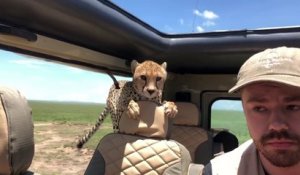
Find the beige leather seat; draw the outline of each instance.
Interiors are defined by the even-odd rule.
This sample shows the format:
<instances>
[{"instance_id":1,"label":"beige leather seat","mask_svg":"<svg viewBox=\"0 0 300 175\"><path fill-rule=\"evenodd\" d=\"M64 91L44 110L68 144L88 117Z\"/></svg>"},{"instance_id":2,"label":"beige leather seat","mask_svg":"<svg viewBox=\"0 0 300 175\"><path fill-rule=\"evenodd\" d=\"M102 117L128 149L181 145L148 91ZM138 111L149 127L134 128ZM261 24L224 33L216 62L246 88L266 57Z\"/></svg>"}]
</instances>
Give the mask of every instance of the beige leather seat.
<instances>
[{"instance_id":1,"label":"beige leather seat","mask_svg":"<svg viewBox=\"0 0 300 175\"><path fill-rule=\"evenodd\" d=\"M185 146L189 151L191 155L192 161L194 163L201 164L205 164L209 163L210 159L225 152L231 151L238 146L238 140L235 135L232 134L228 131L220 131L216 132L212 130L213 131L208 131L204 129L199 127L201 124L200 110L198 108L195 104L188 102L176 102L178 110L178 114L174 119L171 133L170 138L177 141Z\"/></svg>"},{"instance_id":2,"label":"beige leather seat","mask_svg":"<svg viewBox=\"0 0 300 175\"><path fill-rule=\"evenodd\" d=\"M137 175L141 174L146 175L155 175L162 174L183 175L195 172L200 173L202 167L197 165L190 165L191 159L188 150L178 142L166 139L168 127L168 120L164 115L164 110L162 106L158 106L154 103L150 102L142 101L139 104L141 114L140 120L129 119L125 112L122 117L119 125L121 133L107 134L100 142L89 164L85 173L87 175L112 175L116 174L133 175Z\"/></svg>"},{"instance_id":3,"label":"beige leather seat","mask_svg":"<svg viewBox=\"0 0 300 175\"><path fill-rule=\"evenodd\" d=\"M212 133L199 127L200 123L200 112L198 108L195 104L188 102L176 102L178 110L178 115L174 118L170 138L177 141L185 146L189 151L191 155L192 160L194 163L207 164L213 156L213 138Z\"/></svg>"},{"instance_id":4,"label":"beige leather seat","mask_svg":"<svg viewBox=\"0 0 300 175\"><path fill-rule=\"evenodd\" d=\"M26 99L17 90L5 87L0 87L0 175L11 175L30 174L34 173L27 171L32 161L34 153L33 123L32 120L31 109L28 104Z\"/></svg>"}]
</instances>

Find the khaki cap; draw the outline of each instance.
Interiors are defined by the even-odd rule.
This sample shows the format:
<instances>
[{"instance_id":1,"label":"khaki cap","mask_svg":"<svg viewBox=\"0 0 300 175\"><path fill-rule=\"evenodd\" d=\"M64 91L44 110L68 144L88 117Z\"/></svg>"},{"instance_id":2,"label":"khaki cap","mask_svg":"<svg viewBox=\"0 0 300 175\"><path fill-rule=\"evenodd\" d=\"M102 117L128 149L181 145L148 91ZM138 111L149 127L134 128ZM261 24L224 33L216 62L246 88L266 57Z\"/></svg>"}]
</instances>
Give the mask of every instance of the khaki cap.
<instances>
[{"instance_id":1,"label":"khaki cap","mask_svg":"<svg viewBox=\"0 0 300 175\"><path fill-rule=\"evenodd\" d=\"M237 81L236 85L229 90L229 93L237 91L241 88L249 84L257 82L267 81L281 83L293 86L300 87L300 49L298 48L279 47L272 49L267 49L252 56L244 63L240 69L237 77Z\"/></svg>"}]
</instances>

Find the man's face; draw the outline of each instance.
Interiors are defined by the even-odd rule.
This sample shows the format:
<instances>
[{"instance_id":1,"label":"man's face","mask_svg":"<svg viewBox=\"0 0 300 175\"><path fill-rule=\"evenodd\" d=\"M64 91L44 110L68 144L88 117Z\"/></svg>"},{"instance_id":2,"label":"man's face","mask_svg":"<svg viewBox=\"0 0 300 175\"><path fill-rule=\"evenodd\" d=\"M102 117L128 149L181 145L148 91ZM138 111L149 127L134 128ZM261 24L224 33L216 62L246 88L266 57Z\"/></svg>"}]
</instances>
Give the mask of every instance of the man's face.
<instances>
[{"instance_id":1,"label":"man's face","mask_svg":"<svg viewBox=\"0 0 300 175\"><path fill-rule=\"evenodd\" d=\"M275 166L282 167L287 167L292 166L300 162L300 88L282 85L275 83L253 83L255 84L248 85L242 89L241 94L243 105L248 127L250 134L253 139L256 146L259 151L260 155L264 157Z\"/></svg>"}]
</instances>

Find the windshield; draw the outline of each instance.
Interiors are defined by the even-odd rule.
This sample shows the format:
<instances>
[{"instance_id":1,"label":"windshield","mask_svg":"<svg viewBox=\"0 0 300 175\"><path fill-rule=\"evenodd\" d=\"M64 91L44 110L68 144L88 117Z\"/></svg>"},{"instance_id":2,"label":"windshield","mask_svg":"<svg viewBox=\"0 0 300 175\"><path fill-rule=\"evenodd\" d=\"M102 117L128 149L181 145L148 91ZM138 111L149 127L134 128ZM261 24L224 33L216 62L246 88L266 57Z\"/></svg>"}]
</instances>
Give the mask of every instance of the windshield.
<instances>
[{"instance_id":1,"label":"windshield","mask_svg":"<svg viewBox=\"0 0 300 175\"><path fill-rule=\"evenodd\" d=\"M238 30L268 28L280 27L299 26L300 22L298 11L298 7L300 6L300 1L294 0L252 0L254 1L242 0L238 1L234 0L224 0L220 1L214 0L162 0L158 1L148 0L139 1L135 0L112 0L113 3L139 19L153 27L159 31L164 33L171 34L198 33L202 33L216 31Z\"/></svg>"}]
</instances>

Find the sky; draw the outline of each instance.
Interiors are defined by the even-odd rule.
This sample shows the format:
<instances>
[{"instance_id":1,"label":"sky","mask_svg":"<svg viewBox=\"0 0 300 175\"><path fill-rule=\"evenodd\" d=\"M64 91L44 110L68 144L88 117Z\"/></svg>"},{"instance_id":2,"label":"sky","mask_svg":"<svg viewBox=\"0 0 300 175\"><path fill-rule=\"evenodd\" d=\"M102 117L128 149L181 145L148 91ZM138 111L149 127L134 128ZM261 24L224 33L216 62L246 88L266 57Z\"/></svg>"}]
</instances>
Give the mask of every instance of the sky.
<instances>
[{"instance_id":1,"label":"sky","mask_svg":"<svg viewBox=\"0 0 300 175\"><path fill-rule=\"evenodd\" d=\"M0 50L0 85L16 88L26 96L29 100L43 100L66 101L92 102L105 103L110 86L113 82L109 76L105 74L82 70L77 68L72 67L55 63L47 62L29 57L25 55L17 54L8 51ZM130 79L127 77L122 77L116 76L117 79Z\"/></svg>"},{"instance_id":2,"label":"sky","mask_svg":"<svg viewBox=\"0 0 300 175\"><path fill-rule=\"evenodd\" d=\"M299 11L300 1L294 0L242 0L238 1L234 0L162 0L158 1L148 0L139 1L137 0L111 0L113 2L160 31L168 34L185 33L198 33L224 30L253 29L269 27L290 26L300 25ZM0 50L0 84L16 88L20 90L28 99L33 100L75 101L105 103L109 88L112 84L112 80L108 75L79 69L63 65L38 60L31 57L2 50ZM230 105L226 102L219 104L215 104L216 108L221 108ZM240 108L240 103L236 104L231 104L233 108ZM117 77L117 79L129 79L131 78Z\"/></svg>"},{"instance_id":3,"label":"sky","mask_svg":"<svg viewBox=\"0 0 300 175\"><path fill-rule=\"evenodd\" d=\"M171 34L178 33L187 33L204 32L224 30L256 29L259 28L300 25L299 11L300 1L296 0L216 0L161 0L157 1L151 0L111 0L116 4L125 9L135 16L141 19L160 31Z\"/></svg>"}]
</instances>

